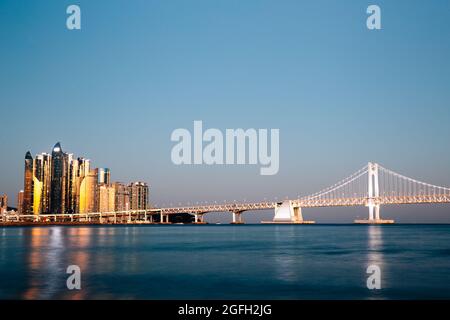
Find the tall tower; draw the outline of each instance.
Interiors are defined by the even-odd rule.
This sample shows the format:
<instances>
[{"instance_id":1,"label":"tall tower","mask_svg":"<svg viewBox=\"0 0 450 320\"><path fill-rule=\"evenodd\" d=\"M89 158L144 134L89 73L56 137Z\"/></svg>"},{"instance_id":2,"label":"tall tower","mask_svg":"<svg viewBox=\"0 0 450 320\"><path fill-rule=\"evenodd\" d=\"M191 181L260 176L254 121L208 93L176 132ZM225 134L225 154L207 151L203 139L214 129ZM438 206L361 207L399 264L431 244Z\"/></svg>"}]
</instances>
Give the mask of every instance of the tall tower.
<instances>
[{"instance_id":1,"label":"tall tower","mask_svg":"<svg viewBox=\"0 0 450 320\"><path fill-rule=\"evenodd\" d=\"M67 155L62 150L60 143L58 142L54 147L52 151L52 165L51 186L50 209L51 213L65 213L65 199L67 167Z\"/></svg>"},{"instance_id":2,"label":"tall tower","mask_svg":"<svg viewBox=\"0 0 450 320\"><path fill-rule=\"evenodd\" d=\"M31 214L33 210L33 158L28 150L25 156L24 179L24 190L22 208L22 214Z\"/></svg>"},{"instance_id":3,"label":"tall tower","mask_svg":"<svg viewBox=\"0 0 450 320\"><path fill-rule=\"evenodd\" d=\"M391 219L382 219L380 216L380 204L383 200L382 197L380 198L379 169L379 165L376 163L368 162L368 168L367 173L368 177L367 182L368 182L367 197L366 205L369 209L369 219L363 220L358 219L353 222L360 224L391 224L395 221Z\"/></svg>"},{"instance_id":4,"label":"tall tower","mask_svg":"<svg viewBox=\"0 0 450 320\"><path fill-rule=\"evenodd\" d=\"M49 213L50 211L49 202L50 204L50 195L51 173L51 155L44 153L36 155L34 160L33 177L34 190L33 195L33 210L34 214Z\"/></svg>"},{"instance_id":5,"label":"tall tower","mask_svg":"<svg viewBox=\"0 0 450 320\"><path fill-rule=\"evenodd\" d=\"M0 214L2 214L7 211L8 207L8 197L5 193L2 197L0 194Z\"/></svg>"},{"instance_id":6,"label":"tall tower","mask_svg":"<svg viewBox=\"0 0 450 320\"><path fill-rule=\"evenodd\" d=\"M20 190L17 196L17 211L19 215L23 214L24 191L22 190Z\"/></svg>"},{"instance_id":7,"label":"tall tower","mask_svg":"<svg viewBox=\"0 0 450 320\"><path fill-rule=\"evenodd\" d=\"M69 164L69 168L68 191L69 195L68 200L68 204L66 205L68 213L78 213L79 195L79 186L80 182L79 175L79 169L80 159L72 159Z\"/></svg>"},{"instance_id":8,"label":"tall tower","mask_svg":"<svg viewBox=\"0 0 450 320\"><path fill-rule=\"evenodd\" d=\"M376 202L379 196L379 192L378 171L378 164L369 162L368 165L368 198L369 216L369 220L380 220L379 209L380 211L380 206ZM375 218L374 216L375 213Z\"/></svg>"}]
</instances>

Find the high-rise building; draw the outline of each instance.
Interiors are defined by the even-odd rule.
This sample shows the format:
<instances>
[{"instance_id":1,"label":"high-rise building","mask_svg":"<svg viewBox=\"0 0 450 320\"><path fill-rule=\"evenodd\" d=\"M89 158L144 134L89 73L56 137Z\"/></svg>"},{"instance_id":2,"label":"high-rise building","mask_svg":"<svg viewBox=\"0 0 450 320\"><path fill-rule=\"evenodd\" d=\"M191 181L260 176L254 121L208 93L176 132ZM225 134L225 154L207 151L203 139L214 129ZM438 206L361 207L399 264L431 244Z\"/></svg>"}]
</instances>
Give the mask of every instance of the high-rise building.
<instances>
[{"instance_id":1,"label":"high-rise building","mask_svg":"<svg viewBox=\"0 0 450 320\"><path fill-rule=\"evenodd\" d=\"M79 212L82 213L97 212L97 205L96 207L97 202L96 197L97 193L98 169L89 169L82 173L85 174L80 185L79 208Z\"/></svg>"},{"instance_id":2,"label":"high-rise building","mask_svg":"<svg viewBox=\"0 0 450 320\"><path fill-rule=\"evenodd\" d=\"M110 212L115 211L115 189L112 185L102 184L98 186L98 211L101 212Z\"/></svg>"},{"instance_id":3,"label":"high-rise building","mask_svg":"<svg viewBox=\"0 0 450 320\"><path fill-rule=\"evenodd\" d=\"M98 182L99 184L103 184L110 185L110 169L108 168L98 168Z\"/></svg>"},{"instance_id":4,"label":"high-rise building","mask_svg":"<svg viewBox=\"0 0 450 320\"><path fill-rule=\"evenodd\" d=\"M72 163L72 195L74 203L73 202L74 209L73 207L74 212L78 213L82 211L80 211L80 206L84 207L83 208L83 212L86 212L86 182L83 183L84 179L88 176L90 169L90 160L83 158L78 158L75 163L75 159Z\"/></svg>"},{"instance_id":5,"label":"high-rise building","mask_svg":"<svg viewBox=\"0 0 450 320\"><path fill-rule=\"evenodd\" d=\"M67 188L66 188L68 172L68 161L69 159L68 154L64 153L59 142L53 147L52 153L52 165L50 201L50 213L66 213L66 194Z\"/></svg>"},{"instance_id":6,"label":"high-rise building","mask_svg":"<svg viewBox=\"0 0 450 320\"><path fill-rule=\"evenodd\" d=\"M21 214L32 214L33 210L33 158L28 150L25 156L24 180L24 188L22 208Z\"/></svg>"},{"instance_id":7,"label":"high-rise building","mask_svg":"<svg viewBox=\"0 0 450 320\"><path fill-rule=\"evenodd\" d=\"M24 190L20 190L17 196L17 211L19 215L22 214L23 214L23 210L24 196Z\"/></svg>"},{"instance_id":8,"label":"high-rise building","mask_svg":"<svg viewBox=\"0 0 450 320\"><path fill-rule=\"evenodd\" d=\"M4 195L0 196L0 214L2 214L6 212L8 208L8 197L5 193Z\"/></svg>"},{"instance_id":9,"label":"high-rise building","mask_svg":"<svg viewBox=\"0 0 450 320\"><path fill-rule=\"evenodd\" d=\"M69 213L77 213L79 204L79 193L80 181L79 172L80 158L76 159L71 159L69 165L68 180L67 195L68 193L67 207L66 211Z\"/></svg>"},{"instance_id":10,"label":"high-rise building","mask_svg":"<svg viewBox=\"0 0 450 320\"><path fill-rule=\"evenodd\" d=\"M64 184L63 182L64 190L63 194L64 196L64 213L72 213L71 210L72 201L71 178L71 167L73 160L73 154L71 154L65 153L65 165Z\"/></svg>"},{"instance_id":11,"label":"high-rise building","mask_svg":"<svg viewBox=\"0 0 450 320\"><path fill-rule=\"evenodd\" d=\"M128 189L129 187L130 201L130 209L133 210L143 210L148 208L148 201L149 189L147 184L143 182L134 182L129 184Z\"/></svg>"},{"instance_id":12,"label":"high-rise building","mask_svg":"<svg viewBox=\"0 0 450 320\"><path fill-rule=\"evenodd\" d=\"M44 153L35 156L33 164L33 214L50 213L50 201L51 179L51 155Z\"/></svg>"},{"instance_id":13,"label":"high-rise building","mask_svg":"<svg viewBox=\"0 0 450 320\"><path fill-rule=\"evenodd\" d=\"M128 187L124 184L119 182L115 182L113 185L114 190L115 194L115 211L126 211L130 209L130 196Z\"/></svg>"}]
</instances>

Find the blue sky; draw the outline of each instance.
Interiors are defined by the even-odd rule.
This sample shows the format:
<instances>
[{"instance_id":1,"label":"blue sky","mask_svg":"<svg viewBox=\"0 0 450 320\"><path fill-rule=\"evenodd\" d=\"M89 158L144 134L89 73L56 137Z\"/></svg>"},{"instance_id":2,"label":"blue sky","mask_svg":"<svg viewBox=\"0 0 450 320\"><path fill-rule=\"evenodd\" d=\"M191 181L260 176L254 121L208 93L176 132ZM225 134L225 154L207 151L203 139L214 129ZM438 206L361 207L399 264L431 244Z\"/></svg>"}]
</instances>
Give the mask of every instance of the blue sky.
<instances>
[{"instance_id":1,"label":"blue sky","mask_svg":"<svg viewBox=\"0 0 450 320\"><path fill-rule=\"evenodd\" d=\"M258 200L312 193L341 179L371 161L417 179L445 186L450 186L450 153L448 147L450 112L450 3L446 1L274 1L257 0L237 1L22 1L2 0L0 4L0 131L0 193L5 192L13 199L23 183L23 157L28 149L34 154L50 150L56 141L60 141L64 150L92 159L95 166L111 168L113 181L145 180L151 185L151 201L159 205L189 201ZM259 166L174 166L170 159L170 133L177 128L192 128L194 120L202 120L206 128L280 128L280 172L274 176L259 176ZM399 216L401 221L450 221L450 206L414 206L403 208L386 208L381 214ZM366 207L348 210L318 210L307 214L319 221L348 221L356 215L366 216ZM66 30L66 7L78 3L82 12L82 31ZM379 4L382 14L382 30L370 31L366 28L366 9L369 4Z\"/></svg>"}]
</instances>

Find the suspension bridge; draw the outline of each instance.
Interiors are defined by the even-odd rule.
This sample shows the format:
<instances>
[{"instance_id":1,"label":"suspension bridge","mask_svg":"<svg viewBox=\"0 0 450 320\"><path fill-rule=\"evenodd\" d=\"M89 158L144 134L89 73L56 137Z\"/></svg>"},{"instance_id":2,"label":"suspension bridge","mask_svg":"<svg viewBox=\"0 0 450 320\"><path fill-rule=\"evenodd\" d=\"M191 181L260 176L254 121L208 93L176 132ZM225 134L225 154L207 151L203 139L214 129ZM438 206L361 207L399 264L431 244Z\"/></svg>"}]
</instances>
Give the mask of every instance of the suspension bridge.
<instances>
[{"instance_id":1,"label":"suspension bridge","mask_svg":"<svg viewBox=\"0 0 450 320\"><path fill-rule=\"evenodd\" d=\"M144 210L132 210L116 212L107 212L64 214L31 215L11 216L6 218L6 222L33 221L103 223L154 223L157 216L156 223L169 223L169 215L180 214L190 214L195 216L195 223L204 223L204 215L214 212L232 213L232 223L243 223L242 214L247 211L264 210L272 209L275 213L273 220L264 223L290 223L307 224L315 221L303 220L302 208L357 206L363 206L368 207L368 219L362 220L355 220L355 223L365 223L374 224L393 223L394 220L382 219L380 215L380 206L386 205L450 203L450 188L438 186L416 180L387 169L376 163L369 162L366 166L337 183L314 194L296 199L287 199L281 202L269 201L250 203L231 203L204 205L155 208ZM3 222L5 222L5 216L2 216Z\"/></svg>"},{"instance_id":2,"label":"suspension bridge","mask_svg":"<svg viewBox=\"0 0 450 320\"><path fill-rule=\"evenodd\" d=\"M450 188L442 187L419 181L405 176L385 168L378 164L370 162L361 169L342 180L331 186L311 195L292 200L286 200L282 202L268 202L214 205L166 208L160 208L162 219L173 213L186 213L194 214L196 222L203 223L203 215L209 212L231 212L233 216L233 223L242 223L241 214L246 211L275 209L274 219L264 223L313 223L313 221L303 220L302 208L353 206L364 206L369 208L368 220L355 220L356 223L393 223L393 220L385 220L380 217L380 205L438 203L450 203Z\"/></svg>"}]
</instances>

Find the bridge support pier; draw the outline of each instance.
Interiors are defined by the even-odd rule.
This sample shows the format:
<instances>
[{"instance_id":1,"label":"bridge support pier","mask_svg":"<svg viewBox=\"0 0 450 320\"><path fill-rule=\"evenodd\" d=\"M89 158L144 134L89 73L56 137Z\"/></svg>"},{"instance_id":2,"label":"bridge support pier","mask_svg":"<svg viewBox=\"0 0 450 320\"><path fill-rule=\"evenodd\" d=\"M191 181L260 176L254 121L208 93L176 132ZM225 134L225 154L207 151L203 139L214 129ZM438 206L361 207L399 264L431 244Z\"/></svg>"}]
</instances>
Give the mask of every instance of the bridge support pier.
<instances>
[{"instance_id":1,"label":"bridge support pier","mask_svg":"<svg viewBox=\"0 0 450 320\"><path fill-rule=\"evenodd\" d=\"M275 208L275 215L272 221L262 221L262 223L277 224L314 224L316 221L308 221L303 219L302 208L294 204L294 202L290 200L287 200L278 204Z\"/></svg>"},{"instance_id":2,"label":"bridge support pier","mask_svg":"<svg viewBox=\"0 0 450 320\"><path fill-rule=\"evenodd\" d=\"M232 224L242 224L244 223L242 219L242 215L241 217L243 211L233 211L232 214L233 219L232 220Z\"/></svg>"},{"instance_id":3,"label":"bridge support pier","mask_svg":"<svg viewBox=\"0 0 450 320\"><path fill-rule=\"evenodd\" d=\"M161 211L160 218L160 223L169 223L169 214L163 214Z\"/></svg>"},{"instance_id":4,"label":"bridge support pier","mask_svg":"<svg viewBox=\"0 0 450 320\"><path fill-rule=\"evenodd\" d=\"M195 219L194 222L196 224L205 224L204 219L204 214L202 213L196 213L198 214L194 214Z\"/></svg>"}]
</instances>

